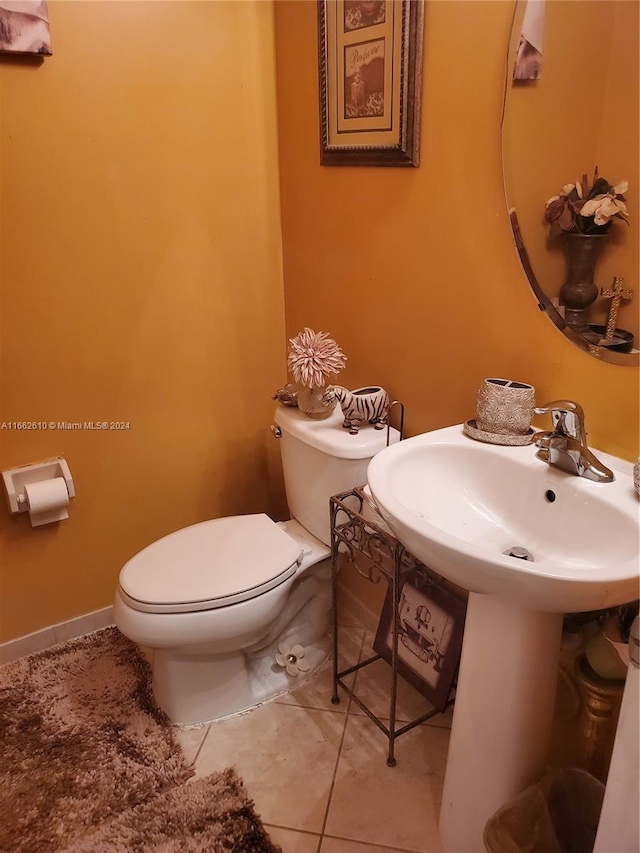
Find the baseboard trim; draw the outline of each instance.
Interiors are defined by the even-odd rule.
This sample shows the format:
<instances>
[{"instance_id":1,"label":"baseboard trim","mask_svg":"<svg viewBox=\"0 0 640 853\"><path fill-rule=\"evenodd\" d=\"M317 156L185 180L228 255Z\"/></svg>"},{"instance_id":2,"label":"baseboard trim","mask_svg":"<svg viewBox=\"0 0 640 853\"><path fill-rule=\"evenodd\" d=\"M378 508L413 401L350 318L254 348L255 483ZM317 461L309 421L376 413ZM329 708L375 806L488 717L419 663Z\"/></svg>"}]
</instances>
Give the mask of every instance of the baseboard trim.
<instances>
[{"instance_id":1,"label":"baseboard trim","mask_svg":"<svg viewBox=\"0 0 640 853\"><path fill-rule=\"evenodd\" d=\"M114 624L113 619L113 608L109 606L42 629L32 633L4 643L0 645L0 665L8 663L38 651L42 651L55 645Z\"/></svg>"},{"instance_id":2,"label":"baseboard trim","mask_svg":"<svg viewBox=\"0 0 640 853\"><path fill-rule=\"evenodd\" d=\"M42 629L7 642L0 644L0 666L34 653L114 624L113 617L113 608L109 606ZM339 620L342 625L352 622L375 634L379 620L379 615L368 608L347 588L339 583Z\"/></svg>"}]
</instances>

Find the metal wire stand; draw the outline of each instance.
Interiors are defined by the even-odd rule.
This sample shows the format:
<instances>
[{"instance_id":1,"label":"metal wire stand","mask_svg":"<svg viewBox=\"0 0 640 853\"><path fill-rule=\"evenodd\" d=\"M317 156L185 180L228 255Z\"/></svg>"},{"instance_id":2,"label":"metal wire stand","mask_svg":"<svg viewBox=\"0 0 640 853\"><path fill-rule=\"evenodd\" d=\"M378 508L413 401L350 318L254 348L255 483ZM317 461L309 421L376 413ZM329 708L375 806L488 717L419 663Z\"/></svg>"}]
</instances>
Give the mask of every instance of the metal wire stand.
<instances>
[{"instance_id":1,"label":"metal wire stand","mask_svg":"<svg viewBox=\"0 0 640 853\"><path fill-rule=\"evenodd\" d=\"M333 704L339 704L338 687L342 688L361 709L389 739L387 766L396 766L394 751L396 738L442 711L434 709L396 730L397 671L399 618L398 609L403 577L410 572L423 574L423 588L438 585L444 580L411 555L394 536L363 515L363 509L367 504L374 505L361 487L335 495L330 499L333 619ZM389 709L389 726L387 727L344 682L345 677L381 659L379 653L347 669L338 672L338 556L341 550L346 552L347 558L361 576L376 584L384 577L391 588L393 601L391 679ZM444 709L454 704L455 681ZM365 566L358 565L358 558L365 558Z\"/></svg>"}]
</instances>

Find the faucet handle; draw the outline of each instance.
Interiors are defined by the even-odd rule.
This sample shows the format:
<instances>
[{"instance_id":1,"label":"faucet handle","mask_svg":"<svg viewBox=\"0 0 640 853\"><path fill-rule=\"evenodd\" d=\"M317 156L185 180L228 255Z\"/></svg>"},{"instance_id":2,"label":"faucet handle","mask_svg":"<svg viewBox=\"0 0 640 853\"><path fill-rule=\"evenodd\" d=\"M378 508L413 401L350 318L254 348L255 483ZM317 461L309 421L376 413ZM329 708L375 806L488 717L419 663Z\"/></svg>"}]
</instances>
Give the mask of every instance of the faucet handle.
<instances>
[{"instance_id":1,"label":"faucet handle","mask_svg":"<svg viewBox=\"0 0 640 853\"><path fill-rule=\"evenodd\" d=\"M577 402L566 400L557 400L533 409L536 415L551 414L554 432L555 431L574 438L582 444L585 443L586 437L584 412L581 406Z\"/></svg>"}]
</instances>

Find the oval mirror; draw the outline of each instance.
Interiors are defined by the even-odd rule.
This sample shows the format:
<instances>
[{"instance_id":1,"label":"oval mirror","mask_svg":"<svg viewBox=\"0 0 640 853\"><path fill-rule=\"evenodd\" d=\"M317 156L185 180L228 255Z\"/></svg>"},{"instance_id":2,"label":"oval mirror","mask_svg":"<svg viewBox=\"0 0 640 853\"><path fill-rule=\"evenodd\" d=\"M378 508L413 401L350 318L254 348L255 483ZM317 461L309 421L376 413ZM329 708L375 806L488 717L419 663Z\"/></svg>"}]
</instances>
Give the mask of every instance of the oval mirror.
<instances>
[{"instance_id":1,"label":"oval mirror","mask_svg":"<svg viewBox=\"0 0 640 853\"><path fill-rule=\"evenodd\" d=\"M502 134L504 184L514 239L525 274L541 308L570 341L603 361L626 365L639 365L639 245L638 196L640 192L638 160L639 137L638 3L620 0L516 0L508 54ZM620 211L602 227L595 215L579 216L590 196L606 194L611 187L607 210ZM565 214L552 225L545 219L546 201L559 195L559 208ZM592 191L596 166L598 183ZM583 234L595 231L597 238Z\"/></svg>"}]
</instances>

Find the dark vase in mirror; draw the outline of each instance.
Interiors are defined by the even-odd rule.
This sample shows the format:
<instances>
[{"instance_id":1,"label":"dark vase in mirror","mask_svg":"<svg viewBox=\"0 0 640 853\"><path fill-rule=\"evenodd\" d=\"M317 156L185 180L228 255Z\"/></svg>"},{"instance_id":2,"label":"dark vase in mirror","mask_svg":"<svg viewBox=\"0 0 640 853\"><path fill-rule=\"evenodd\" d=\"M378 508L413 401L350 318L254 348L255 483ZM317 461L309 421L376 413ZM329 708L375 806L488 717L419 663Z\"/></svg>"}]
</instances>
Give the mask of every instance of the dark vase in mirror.
<instances>
[{"instance_id":1,"label":"dark vase in mirror","mask_svg":"<svg viewBox=\"0 0 640 853\"><path fill-rule=\"evenodd\" d=\"M567 278L560 290L560 301L565 307L565 320L567 325L576 332L583 333L589 330L588 316L590 307L597 298L599 290L594 281L595 267L602 243L606 235L590 235L566 233L567 257Z\"/></svg>"}]
</instances>

